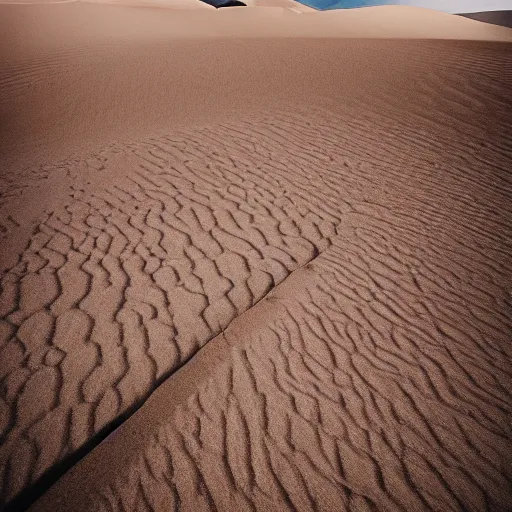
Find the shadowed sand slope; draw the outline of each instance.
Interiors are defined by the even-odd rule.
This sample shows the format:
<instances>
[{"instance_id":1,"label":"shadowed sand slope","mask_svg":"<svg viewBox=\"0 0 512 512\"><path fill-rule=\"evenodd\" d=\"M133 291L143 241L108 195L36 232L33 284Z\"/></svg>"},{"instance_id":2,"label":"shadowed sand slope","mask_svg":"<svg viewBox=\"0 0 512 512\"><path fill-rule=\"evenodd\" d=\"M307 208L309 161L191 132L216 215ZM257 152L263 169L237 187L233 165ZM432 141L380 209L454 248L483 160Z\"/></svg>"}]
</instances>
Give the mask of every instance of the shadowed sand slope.
<instances>
[{"instance_id":1,"label":"shadowed sand slope","mask_svg":"<svg viewBox=\"0 0 512 512\"><path fill-rule=\"evenodd\" d=\"M512 203L511 44L453 41L229 38L200 39L157 11L103 6L61 5L2 8L6 42L0 75L2 128L0 342L0 503L21 509L47 490L33 510L505 510L512 497L510 410ZM50 488L79 450L91 452Z\"/></svg>"},{"instance_id":2,"label":"shadowed sand slope","mask_svg":"<svg viewBox=\"0 0 512 512\"><path fill-rule=\"evenodd\" d=\"M512 28L512 10L507 11L492 11L484 12L466 13L460 15L468 18L483 22Z\"/></svg>"}]
</instances>

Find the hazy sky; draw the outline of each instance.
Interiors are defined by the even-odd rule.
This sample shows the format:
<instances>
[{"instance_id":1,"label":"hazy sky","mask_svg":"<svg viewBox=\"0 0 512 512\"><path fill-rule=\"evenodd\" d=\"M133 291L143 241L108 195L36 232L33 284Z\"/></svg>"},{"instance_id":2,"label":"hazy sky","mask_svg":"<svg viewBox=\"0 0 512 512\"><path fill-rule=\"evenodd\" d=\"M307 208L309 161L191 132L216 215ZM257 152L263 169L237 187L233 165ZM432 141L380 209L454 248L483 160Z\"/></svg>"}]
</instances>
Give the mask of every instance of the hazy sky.
<instances>
[{"instance_id":1,"label":"hazy sky","mask_svg":"<svg viewBox=\"0 0 512 512\"><path fill-rule=\"evenodd\" d=\"M405 5L413 5L430 8L442 11L454 13L486 11L495 10L512 10L512 0L399 0L396 2L382 2L385 3L395 3Z\"/></svg>"},{"instance_id":2,"label":"hazy sky","mask_svg":"<svg viewBox=\"0 0 512 512\"><path fill-rule=\"evenodd\" d=\"M334 5L338 8L345 8L369 6L394 4L407 5L429 8L451 13L462 13L497 10L512 10L512 0L297 0L311 5L315 5L321 8Z\"/></svg>"}]
</instances>

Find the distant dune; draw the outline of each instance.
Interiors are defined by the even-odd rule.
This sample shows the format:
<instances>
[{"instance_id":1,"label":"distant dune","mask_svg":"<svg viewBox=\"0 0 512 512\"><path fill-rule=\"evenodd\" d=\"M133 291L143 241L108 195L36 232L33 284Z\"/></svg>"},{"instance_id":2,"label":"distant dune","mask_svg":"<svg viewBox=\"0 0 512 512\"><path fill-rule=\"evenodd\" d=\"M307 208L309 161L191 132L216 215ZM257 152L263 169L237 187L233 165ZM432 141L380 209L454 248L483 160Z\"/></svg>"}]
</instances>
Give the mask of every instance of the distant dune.
<instances>
[{"instance_id":1,"label":"distant dune","mask_svg":"<svg viewBox=\"0 0 512 512\"><path fill-rule=\"evenodd\" d=\"M460 14L462 16L479 21L493 24L508 27L512 27L512 10L508 11L495 11L481 12Z\"/></svg>"},{"instance_id":2,"label":"distant dune","mask_svg":"<svg viewBox=\"0 0 512 512\"><path fill-rule=\"evenodd\" d=\"M417 8L384 7L345 12L314 12L290 0L217 10L195 0L180 0L155 7L73 3L0 5L0 509L46 511L227 511L506 510L512 499L510 416L512 412L511 338L512 334L512 30L460 17Z\"/></svg>"}]
</instances>

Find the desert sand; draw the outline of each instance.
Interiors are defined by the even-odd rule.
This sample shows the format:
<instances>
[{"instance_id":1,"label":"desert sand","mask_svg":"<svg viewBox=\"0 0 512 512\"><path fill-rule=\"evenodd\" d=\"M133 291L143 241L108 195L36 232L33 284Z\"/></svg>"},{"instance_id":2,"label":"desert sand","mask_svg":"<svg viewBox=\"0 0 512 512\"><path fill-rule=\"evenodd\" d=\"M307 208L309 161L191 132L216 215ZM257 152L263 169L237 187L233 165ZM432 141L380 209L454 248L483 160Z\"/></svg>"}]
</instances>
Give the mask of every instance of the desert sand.
<instances>
[{"instance_id":1,"label":"desert sand","mask_svg":"<svg viewBox=\"0 0 512 512\"><path fill-rule=\"evenodd\" d=\"M512 500L511 391L512 283L512 29L416 8L385 7L333 13L309 11L291 1L220 10L194 6L194 0L152 7L77 2L0 6L0 509L44 511L234 511L507 510Z\"/></svg>"},{"instance_id":2,"label":"desert sand","mask_svg":"<svg viewBox=\"0 0 512 512\"><path fill-rule=\"evenodd\" d=\"M512 28L512 11L491 11L487 12L482 12L466 13L462 15L468 18L484 22L503 26L507 27Z\"/></svg>"}]
</instances>

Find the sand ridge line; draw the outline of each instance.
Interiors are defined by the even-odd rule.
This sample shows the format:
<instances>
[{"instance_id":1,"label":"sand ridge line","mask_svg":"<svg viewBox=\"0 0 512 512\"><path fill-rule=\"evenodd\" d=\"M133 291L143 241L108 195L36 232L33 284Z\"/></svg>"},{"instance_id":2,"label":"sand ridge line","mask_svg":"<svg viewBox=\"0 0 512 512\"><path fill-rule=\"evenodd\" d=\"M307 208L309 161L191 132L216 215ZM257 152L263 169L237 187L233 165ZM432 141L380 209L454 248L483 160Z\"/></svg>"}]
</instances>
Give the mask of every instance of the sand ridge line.
<instances>
[{"instance_id":1,"label":"sand ridge line","mask_svg":"<svg viewBox=\"0 0 512 512\"><path fill-rule=\"evenodd\" d=\"M155 384L155 388L147 400L136 404L99 432L85 445L56 465L23 494L9 503L4 511L25 509L65 474L92 452L99 444L104 443L114 449L121 446L118 441L125 436L123 425L130 419L128 436L137 441L131 446L141 443L148 431L143 417L141 423L137 421L138 410L151 399L160 386L166 383L166 390L163 395L155 397L157 410L166 412L160 420L163 424L183 400L190 396L201 382L208 379L212 368L222 365L228 359L232 345L240 343L239 336L250 327L252 335L257 332L260 325L259 319L262 315L268 318L274 318L282 311L281 302L284 290L299 283L303 285L311 279L311 262L308 262L292 272L286 279L249 309L238 316L220 333L206 343L186 360L170 374ZM116 460L126 466L132 463L135 454L123 447L121 451L115 455ZM96 470L89 473L96 478L101 478ZM100 465L106 469L105 477L112 472L107 466ZM82 505L87 509L91 505L84 501ZM76 511L80 508L77 501L73 506ZM156 405L150 405L151 410Z\"/></svg>"},{"instance_id":2,"label":"sand ridge line","mask_svg":"<svg viewBox=\"0 0 512 512\"><path fill-rule=\"evenodd\" d=\"M336 182L344 184L345 193L352 197L351 207L354 213L345 212L343 216L339 217L338 236L346 237L361 222L367 225L367 229L375 223L369 233L379 233L383 228L404 231L400 225L406 222L407 244L411 247L419 247L418 239L425 235L424 225L430 225L432 229L442 229L443 224L438 222L432 222L440 209L446 208L446 201L437 202L436 208L428 207L428 202L447 193L451 194L451 208L456 207L457 216L461 220L466 215L473 215L473 211L467 209L467 204L457 199L464 187L455 186L458 181L465 179L476 190L480 189L478 196L481 203L478 207L479 212L483 208L485 203L507 205L496 198L501 194L494 184L489 184L482 180L482 174L475 182L468 173L468 168L463 168L459 171L454 160L452 169L453 174L443 179L454 179L454 186L447 190L445 186L436 187L432 180L430 171L415 164L411 164L410 169L414 174L410 176L408 180L418 180L417 184L424 183L421 187L412 186L417 200L422 201L423 192L420 190L425 188L424 203L420 208L415 208L416 214L412 218L409 210L413 200L410 192L400 192L393 203L392 197L386 198L384 204L388 207L392 205L393 216L386 208L379 207L375 200L370 201L368 195L373 188L369 186L375 178L374 174L378 168L365 165L356 165L348 160L347 165L339 165L328 158L323 159L323 166L328 162L332 162L330 166L317 168L305 167L303 162L309 161L310 165L312 156L307 155L309 143L298 140L294 142L294 135L285 139L303 148L304 153L300 156L292 154L287 156L287 165L280 164L280 158L276 158L272 168L272 173L264 173L262 169L252 166L259 174L260 183L275 184L271 186L286 189L280 184L286 180L285 176L294 168L298 173L293 182L295 196L307 194L305 189L303 193L300 189L308 184L312 185L333 186ZM503 309L503 304L501 300L497 301L500 291L490 284L497 279L492 276L496 273L501 276L502 282L506 271L506 260L498 252L494 252L490 247L501 243L502 237L496 237L493 231L484 233L475 228L474 222L464 222L460 221L451 227L452 233L459 232L458 241L453 254L459 257L462 251L470 250L467 262L462 267L455 275L446 263L441 267L435 268L434 276L430 277L433 268L431 264L425 262L438 260L441 255L446 252L450 243L442 237L444 246L442 250L431 245L427 250L414 249L416 256L413 269L426 265L425 275L430 283L435 283L441 280L448 289L458 288L461 277L467 272L471 274L478 273L481 277L468 289L466 301L472 311L483 306L481 297L486 296L492 302L485 310L485 316L494 315L492 324L498 326L502 334L511 328L506 320L506 316L497 312ZM300 131L308 138L314 139L315 128L303 120L303 126L300 125L301 116L288 113L280 115L274 114L267 119L272 121L272 125L254 126L249 130L242 125L233 127L234 133L238 133L242 137L237 144L226 143L229 154L236 158L236 166L240 169L248 169L252 168L246 160L248 156L239 150L246 144L254 144L256 135L258 139L258 152L264 151L265 144L281 144L284 139L280 138L279 132L285 127L298 133L298 127L302 126ZM324 151L330 152L331 147L350 147L351 141L349 136L346 144L340 145L336 137L331 141L326 140L326 133L335 134L337 122L330 114L331 119L327 117L317 121L319 126L323 126L323 131L321 137ZM315 207L315 202L323 207L317 211L325 216L334 208L334 197L338 198L338 209L343 203L337 192L330 192L326 190L324 195L315 199L314 191L309 195L310 201L310 207ZM202 139L202 133L187 135L188 142L194 154L202 146L201 152L208 149L207 139ZM143 154L143 165L147 167L150 161L153 165L159 161L156 157L162 149L162 141L155 141L150 150L150 158ZM357 186L365 182L365 199L360 205L355 202ZM471 231L473 238L482 237L478 244L462 249L467 244L463 243ZM245 201L245 196L241 196L237 186L231 189L231 199L238 196ZM108 196L108 201L112 203L122 197L121 190L117 191L114 197ZM386 172L391 172L393 176L398 176L399 167L387 167ZM219 159L217 142L214 135L210 142L217 153L216 158ZM159 180L166 177L167 172L158 171L153 180L160 176ZM237 179L228 166L225 171L231 179ZM179 181L180 191L188 188L186 181ZM400 197L408 197L407 205L395 201ZM491 350L487 356L496 363L496 354ZM179 147L181 143L179 139L174 136L170 140ZM399 193L402 183L395 181L395 191ZM482 253L478 246L483 243L489 248ZM425 289L419 278L415 277L417 283L421 290ZM365 151L363 146L357 146L351 151ZM163 181L156 181L157 190L161 189ZM378 187L374 189L376 193L382 185L381 181L377 179ZM386 168L382 161L379 168L381 172ZM375 250L377 254L382 251L377 243ZM393 264L391 268L400 263L401 257ZM477 167L470 167L471 171L477 173ZM398 222L392 218L397 215L401 218ZM355 189L347 188L352 181ZM317 182L316 173L321 176L321 180ZM405 184L411 187L412 183L406 181ZM499 217L495 217L494 222L499 222ZM350 281L346 290L351 290ZM401 299L401 308L406 307ZM163 144L168 147L169 139ZM489 254L493 254L493 258L489 259ZM201 176L204 172L204 167L202 167ZM387 154L384 150L382 158ZM483 218L480 214L475 218ZM510 230L510 222L506 225ZM360 232L358 239L364 233ZM384 274L381 279L387 279ZM498 169L505 169L501 165ZM442 292L439 298L444 297ZM192 169L197 168L192 164ZM346 284L340 289L345 289ZM330 126L330 132L326 128ZM341 182L339 176L343 176ZM437 311L437 307L431 311ZM455 238L451 235L450 240ZM387 262L385 267L390 266ZM324 168L322 172L317 171ZM489 221L493 218L491 214ZM361 136L358 132L357 137Z\"/></svg>"},{"instance_id":3,"label":"sand ridge line","mask_svg":"<svg viewBox=\"0 0 512 512\"><path fill-rule=\"evenodd\" d=\"M230 335L231 347L228 359L206 355L217 350L229 353L227 344L212 344L156 391L143 407L118 430L62 479L31 510L62 510L82 504L84 495L101 510L139 507L142 501L149 510L183 507L205 510L242 506L259 510L273 503L274 509L355 510L366 507L427 510L445 503L457 508L476 501L499 509L509 500L507 467L496 463L492 458L510 445L505 419L511 401L505 385L510 376L502 350L506 345L510 327L492 332L496 344L491 348L478 336L490 327L463 314L460 287L446 289L446 283L414 257L411 250L419 238L382 223L379 230L361 226L359 232L333 240L333 246L285 280L267 298L235 321ZM111 478L100 462L108 458L126 469ZM484 435L488 452L473 451L470 447ZM439 255L435 264L451 265L445 255ZM488 377L500 375L490 390ZM480 293L475 304L488 302ZM471 320L472 329L459 330ZM409 273L407 266L414 265L415 273Z\"/></svg>"},{"instance_id":4,"label":"sand ridge line","mask_svg":"<svg viewBox=\"0 0 512 512\"><path fill-rule=\"evenodd\" d=\"M294 270L290 275L250 308L238 316L223 330L197 351L170 375L163 380L144 403L144 415L139 418L140 407L134 408L126 418L116 424L115 430L104 430L92 446L88 446L87 453L93 453L92 457L88 456L86 465L91 468L90 474L92 478L82 485L94 485L93 480L107 479L112 470L102 464L93 470L96 463L91 460L102 456L98 454L105 448L109 451L109 456L127 468L138 454L132 450L127 450L126 445L134 447L150 440L152 431L146 428L146 415L150 410L159 411L159 419L152 425L165 424L182 402L191 396L201 383L209 380L214 368L225 366L231 356L233 346L239 346L242 340L255 335L264 327L260 320L263 316L266 320L277 319L285 309L287 291L291 288L300 294L305 285L315 279L312 263L315 259ZM24 509L43 492L36 485L36 489L30 491L28 497L22 496L10 503L5 510L13 510L20 507ZM66 465L66 473L58 471L56 476L50 474L44 481L45 490L56 481L56 477L66 474L66 478L73 478L73 467ZM78 500L73 502L73 508L78 511L82 505L87 509L91 505L85 501L80 504ZM79 459L73 457L73 466L81 463ZM165 385L165 392L159 393L159 388ZM126 436L133 440L128 443Z\"/></svg>"},{"instance_id":5,"label":"sand ridge line","mask_svg":"<svg viewBox=\"0 0 512 512\"><path fill-rule=\"evenodd\" d=\"M191 136L183 159L178 140L164 139L135 151L139 166L121 183L89 195L78 194L72 203L52 213L37 230L19 263L2 278L2 321L7 337L4 347L10 364L2 370L26 378L17 399L8 388L7 400L14 398L1 452L7 480L4 490L36 478L65 454L77 450L92 436L148 396L156 384L177 368L237 316L259 300L292 271L327 247L334 228L302 207L298 209L264 172L247 169L243 183L230 168L231 163L218 154L207 157L210 176L198 162L205 159L203 147L198 154ZM27 433L39 431L43 435L63 435L53 440L52 451L38 452L39 470L16 483L8 462L20 457L23 438L30 444L39 442ZM39 424L51 426L51 430L35 428ZM39 394L43 381L47 395ZM211 166L216 159L221 166ZM33 407L37 395L38 409Z\"/></svg>"}]
</instances>

